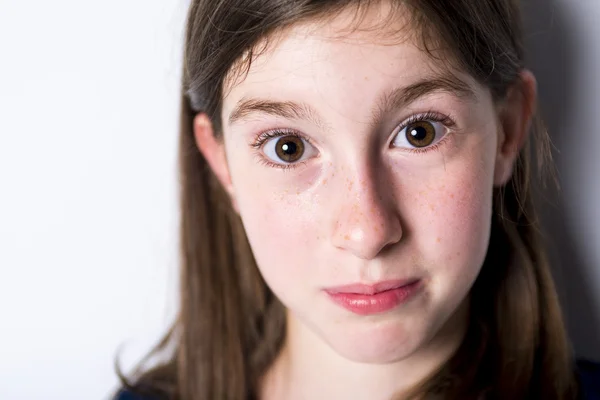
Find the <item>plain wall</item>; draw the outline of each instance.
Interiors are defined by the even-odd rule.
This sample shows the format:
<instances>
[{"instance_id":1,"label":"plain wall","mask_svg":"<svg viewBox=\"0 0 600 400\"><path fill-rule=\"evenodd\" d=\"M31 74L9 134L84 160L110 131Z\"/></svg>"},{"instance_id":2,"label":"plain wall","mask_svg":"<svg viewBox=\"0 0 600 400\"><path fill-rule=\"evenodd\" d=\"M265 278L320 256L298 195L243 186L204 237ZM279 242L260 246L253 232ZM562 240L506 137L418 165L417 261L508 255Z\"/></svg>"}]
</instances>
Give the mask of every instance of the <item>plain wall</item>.
<instances>
[{"instance_id":1,"label":"plain wall","mask_svg":"<svg viewBox=\"0 0 600 400\"><path fill-rule=\"evenodd\" d=\"M0 399L103 399L117 382L112 363L121 344L125 370L155 341L172 319L177 278L177 213L176 153L181 47L186 0L140 0L91 2L78 0L32 1L0 1Z\"/></svg>"},{"instance_id":2,"label":"plain wall","mask_svg":"<svg viewBox=\"0 0 600 400\"><path fill-rule=\"evenodd\" d=\"M178 115L181 42L186 0L142 0L92 2L69 0L41 1L0 0L0 399L103 399L117 385L112 365L119 346L123 345L122 364L127 371L163 332L174 317L177 277L177 214L176 143ZM564 198L558 201L552 192L544 209L544 221L559 290L576 350L584 356L600 359L597 341L600 324L600 164L600 47L600 2L593 0L529 0L526 5L530 64L540 80L541 107L560 153L557 158Z\"/></svg>"}]
</instances>

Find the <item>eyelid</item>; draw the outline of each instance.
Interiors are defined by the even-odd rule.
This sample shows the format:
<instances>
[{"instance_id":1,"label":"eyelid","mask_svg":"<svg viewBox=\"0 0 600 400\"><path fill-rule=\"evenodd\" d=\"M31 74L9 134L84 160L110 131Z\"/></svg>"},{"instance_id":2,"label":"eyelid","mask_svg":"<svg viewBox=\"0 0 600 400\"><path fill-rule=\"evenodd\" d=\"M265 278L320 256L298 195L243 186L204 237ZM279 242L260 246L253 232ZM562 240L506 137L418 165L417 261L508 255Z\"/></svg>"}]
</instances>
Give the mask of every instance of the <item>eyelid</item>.
<instances>
[{"instance_id":1,"label":"eyelid","mask_svg":"<svg viewBox=\"0 0 600 400\"><path fill-rule=\"evenodd\" d=\"M287 162L275 162L271 160L271 158L264 154L264 148L267 143L278 138L292 136L300 139L313 149L312 151L318 156L319 152L317 148L312 143L311 139L305 135L293 129L287 128L277 128L265 131L258 134L251 146L255 148L255 154L259 162L270 167L282 169L290 169L299 167L305 164L309 160L300 160L293 162L285 163ZM313 156L308 159L315 157Z\"/></svg>"},{"instance_id":2,"label":"eyelid","mask_svg":"<svg viewBox=\"0 0 600 400\"><path fill-rule=\"evenodd\" d=\"M259 133L255 138L251 146L255 148L260 149L268 140L279 137L288 136L293 136L301 139L312 145L311 139L304 135L293 129L287 128L275 128Z\"/></svg>"},{"instance_id":3,"label":"eyelid","mask_svg":"<svg viewBox=\"0 0 600 400\"><path fill-rule=\"evenodd\" d=\"M426 112L414 114L402 121L392 132L389 142L389 146L391 146L398 134L404 129L411 124L421 121L433 121L438 122L442 124L447 128L451 128L457 126L454 120L451 116L433 111L430 110Z\"/></svg>"},{"instance_id":4,"label":"eyelid","mask_svg":"<svg viewBox=\"0 0 600 400\"><path fill-rule=\"evenodd\" d=\"M414 114L407 118L396 127L393 133L397 133L409 125L416 122L421 121L434 121L439 122L449 128L453 127L456 125L454 121L450 116L430 110L426 112Z\"/></svg>"}]
</instances>

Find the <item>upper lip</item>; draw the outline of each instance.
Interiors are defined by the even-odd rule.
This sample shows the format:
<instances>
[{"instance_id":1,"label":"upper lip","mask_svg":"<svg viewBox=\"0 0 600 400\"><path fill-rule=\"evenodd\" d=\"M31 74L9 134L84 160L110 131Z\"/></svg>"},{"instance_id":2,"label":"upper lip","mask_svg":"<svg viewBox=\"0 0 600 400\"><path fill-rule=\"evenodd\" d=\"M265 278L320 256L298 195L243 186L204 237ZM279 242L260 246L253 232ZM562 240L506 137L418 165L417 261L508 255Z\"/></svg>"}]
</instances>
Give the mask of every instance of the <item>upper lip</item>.
<instances>
[{"instance_id":1,"label":"upper lip","mask_svg":"<svg viewBox=\"0 0 600 400\"><path fill-rule=\"evenodd\" d=\"M326 291L331 294L345 293L354 294L373 295L382 292L399 288L416 282L420 279L414 278L409 279L397 280L390 280L367 284L363 283L358 283L327 288Z\"/></svg>"}]
</instances>

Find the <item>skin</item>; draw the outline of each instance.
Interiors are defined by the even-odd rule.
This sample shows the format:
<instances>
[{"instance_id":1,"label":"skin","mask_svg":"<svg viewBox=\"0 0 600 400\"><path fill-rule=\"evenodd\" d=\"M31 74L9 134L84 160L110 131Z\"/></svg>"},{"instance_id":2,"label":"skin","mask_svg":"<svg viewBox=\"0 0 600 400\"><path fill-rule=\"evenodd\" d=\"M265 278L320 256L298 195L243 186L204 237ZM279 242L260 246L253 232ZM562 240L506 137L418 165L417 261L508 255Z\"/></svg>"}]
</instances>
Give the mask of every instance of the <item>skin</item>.
<instances>
[{"instance_id":1,"label":"skin","mask_svg":"<svg viewBox=\"0 0 600 400\"><path fill-rule=\"evenodd\" d=\"M391 44L380 40L391 35L382 28L349 30L353 13L341 13L328 23L304 22L285 30L253 64L245 78L229 82L223 104L223 140L216 139L208 116L199 113L194 122L198 147L229 194L243 222L258 265L265 280L289 311L285 347L264 380L262 398L310 399L319 398L384 399L403 392L435 370L455 352L465 332L468 309L468 293L481 268L489 242L493 188L504 184L511 176L514 160L527 134L535 100L535 78L526 70L504 103L494 105L489 90L458 69L451 72L472 90L469 96L438 89L396 109L383 111L376 105L384 93L448 73L418 47L409 34ZM419 277L423 289L409 301L388 312L365 316L355 314L333 303L324 289L352 283L368 283ZM437 148L416 154L398 128L410 116L431 112L451 118L449 126L439 123ZM252 147L258 135L273 128L293 130L308 139L302 160L292 168L282 169L264 162L285 164L272 155L278 138L273 138L259 148ZM319 121L253 112L230 124L229 117L240 101L248 98L309 104ZM366 28L377 26L386 11L375 7L361 23ZM398 26L387 26L395 32L410 25L398 19Z\"/></svg>"}]
</instances>

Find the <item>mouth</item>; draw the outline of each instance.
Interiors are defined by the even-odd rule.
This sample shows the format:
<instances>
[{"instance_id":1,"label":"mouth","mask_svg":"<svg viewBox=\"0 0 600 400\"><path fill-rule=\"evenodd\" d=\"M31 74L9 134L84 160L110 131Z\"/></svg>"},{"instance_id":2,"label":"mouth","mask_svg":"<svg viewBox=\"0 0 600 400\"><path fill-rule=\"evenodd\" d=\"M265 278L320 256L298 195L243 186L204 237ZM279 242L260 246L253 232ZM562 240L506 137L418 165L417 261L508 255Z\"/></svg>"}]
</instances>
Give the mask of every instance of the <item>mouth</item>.
<instances>
[{"instance_id":1,"label":"mouth","mask_svg":"<svg viewBox=\"0 0 600 400\"><path fill-rule=\"evenodd\" d=\"M324 289L328 296L334 303L358 315L368 315L386 312L395 308L408 301L420 292L423 286L422 281L416 278L410 279L385 281L372 284L361 284L361 283L346 285Z\"/></svg>"},{"instance_id":2,"label":"mouth","mask_svg":"<svg viewBox=\"0 0 600 400\"><path fill-rule=\"evenodd\" d=\"M326 289L326 292L336 294L343 293L354 294L373 295L390 290L396 289L416 283L420 279L414 278L410 279L384 281L372 284L363 284L359 283L335 287Z\"/></svg>"}]
</instances>

